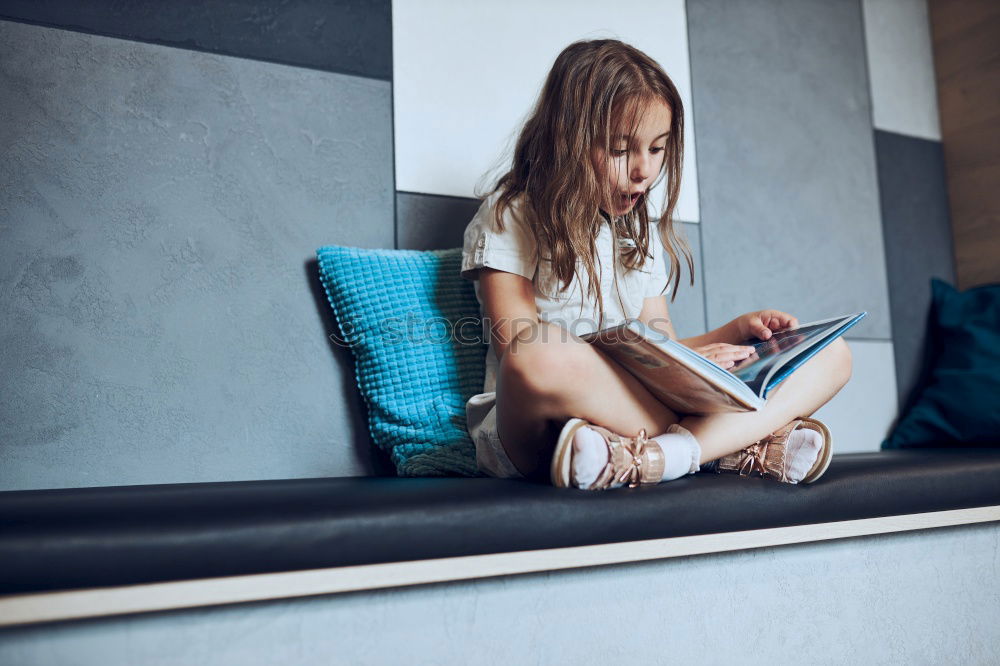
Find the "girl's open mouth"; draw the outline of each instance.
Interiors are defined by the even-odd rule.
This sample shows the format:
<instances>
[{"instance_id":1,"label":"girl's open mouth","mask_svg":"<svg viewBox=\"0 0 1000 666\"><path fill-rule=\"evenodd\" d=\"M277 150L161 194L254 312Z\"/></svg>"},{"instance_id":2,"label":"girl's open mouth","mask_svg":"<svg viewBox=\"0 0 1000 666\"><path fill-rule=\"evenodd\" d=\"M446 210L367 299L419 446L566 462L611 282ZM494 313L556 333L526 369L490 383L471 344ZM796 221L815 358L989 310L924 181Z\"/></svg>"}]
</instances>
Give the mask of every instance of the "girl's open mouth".
<instances>
[{"instance_id":1,"label":"girl's open mouth","mask_svg":"<svg viewBox=\"0 0 1000 666\"><path fill-rule=\"evenodd\" d=\"M635 203L639 198L642 194L637 192L638 193L632 193L631 195L627 194L622 194L621 196L622 200L631 203Z\"/></svg>"}]
</instances>

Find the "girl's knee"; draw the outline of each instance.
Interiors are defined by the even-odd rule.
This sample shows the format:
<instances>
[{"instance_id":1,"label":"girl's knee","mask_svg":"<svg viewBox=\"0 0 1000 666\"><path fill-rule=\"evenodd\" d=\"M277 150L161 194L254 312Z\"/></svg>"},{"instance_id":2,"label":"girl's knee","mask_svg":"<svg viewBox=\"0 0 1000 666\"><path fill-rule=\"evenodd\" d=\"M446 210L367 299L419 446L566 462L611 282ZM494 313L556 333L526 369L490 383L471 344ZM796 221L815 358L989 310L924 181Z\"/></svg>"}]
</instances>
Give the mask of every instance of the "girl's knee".
<instances>
[{"instance_id":1,"label":"girl's knee","mask_svg":"<svg viewBox=\"0 0 1000 666\"><path fill-rule=\"evenodd\" d=\"M587 356L594 356L594 350L586 343L574 337L563 328L553 324L543 323L533 330L523 329L502 359L500 372L507 378L516 378L518 385L537 395L555 393L565 389L567 384L579 381L578 374L586 364Z\"/></svg>"}]
</instances>

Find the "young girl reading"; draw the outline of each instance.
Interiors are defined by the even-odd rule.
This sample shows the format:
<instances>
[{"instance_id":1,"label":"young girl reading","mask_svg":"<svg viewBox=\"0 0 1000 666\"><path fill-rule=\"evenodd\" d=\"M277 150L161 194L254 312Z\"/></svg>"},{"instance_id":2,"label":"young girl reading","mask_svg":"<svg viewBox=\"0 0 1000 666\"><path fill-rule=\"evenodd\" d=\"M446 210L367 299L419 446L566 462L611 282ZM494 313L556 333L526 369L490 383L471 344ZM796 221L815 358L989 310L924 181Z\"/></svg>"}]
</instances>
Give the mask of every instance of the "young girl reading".
<instances>
[{"instance_id":1,"label":"young girl reading","mask_svg":"<svg viewBox=\"0 0 1000 666\"><path fill-rule=\"evenodd\" d=\"M461 276L472 279L489 335L484 391L467 401L467 423L481 470L490 476L547 479L557 486L596 489L657 483L690 474L712 460L719 469L757 472L790 483L815 481L829 464L831 437L823 424L807 417L840 391L851 375L850 353L842 338L823 349L774 390L761 411L702 415L676 414L660 402L622 367L577 336L635 317L676 340L664 293L676 294L683 258L694 285L693 259L672 218L680 188L684 128L682 100L666 72L646 54L615 39L571 43L556 59L535 106L518 137L510 169L498 179L465 231ZM680 342L727 369L749 356L753 349L737 343L798 325L797 318L776 309L746 313L715 330ZM666 198L659 221L649 220L646 197L661 177L666 179Z\"/></svg>"}]
</instances>

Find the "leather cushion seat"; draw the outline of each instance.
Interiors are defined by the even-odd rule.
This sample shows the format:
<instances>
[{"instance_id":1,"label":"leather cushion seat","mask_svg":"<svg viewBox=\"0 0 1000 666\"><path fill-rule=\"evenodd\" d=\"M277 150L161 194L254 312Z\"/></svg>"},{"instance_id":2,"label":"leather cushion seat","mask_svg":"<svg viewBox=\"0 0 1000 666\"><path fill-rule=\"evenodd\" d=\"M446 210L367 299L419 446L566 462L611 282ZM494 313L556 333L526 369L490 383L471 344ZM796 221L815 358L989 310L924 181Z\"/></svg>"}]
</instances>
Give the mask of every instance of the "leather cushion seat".
<instances>
[{"instance_id":1,"label":"leather cushion seat","mask_svg":"<svg viewBox=\"0 0 1000 666\"><path fill-rule=\"evenodd\" d=\"M836 456L824 478L810 486L794 486L761 479L703 473L661 485L601 492L563 490L530 482L481 478L333 478L0 492L0 593L118 585L573 546L798 525L1000 504L1000 449L947 449L895 450Z\"/></svg>"}]
</instances>

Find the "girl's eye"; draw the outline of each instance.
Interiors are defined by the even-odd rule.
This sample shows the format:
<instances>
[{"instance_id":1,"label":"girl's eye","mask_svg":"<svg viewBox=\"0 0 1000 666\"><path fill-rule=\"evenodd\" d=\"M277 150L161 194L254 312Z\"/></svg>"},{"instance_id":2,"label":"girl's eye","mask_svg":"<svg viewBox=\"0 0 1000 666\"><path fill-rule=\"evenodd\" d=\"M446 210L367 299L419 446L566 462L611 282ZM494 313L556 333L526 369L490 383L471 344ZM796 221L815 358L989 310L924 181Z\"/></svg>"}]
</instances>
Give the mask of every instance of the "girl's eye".
<instances>
[{"instance_id":1,"label":"girl's eye","mask_svg":"<svg viewBox=\"0 0 1000 666\"><path fill-rule=\"evenodd\" d=\"M625 155L628 151L627 149L615 150L614 149L610 151L611 155L615 157L621 157ZM650 153L656 154L663 151L666 147L654 147L650 149Z\"/></svg>"}]
</instances>

